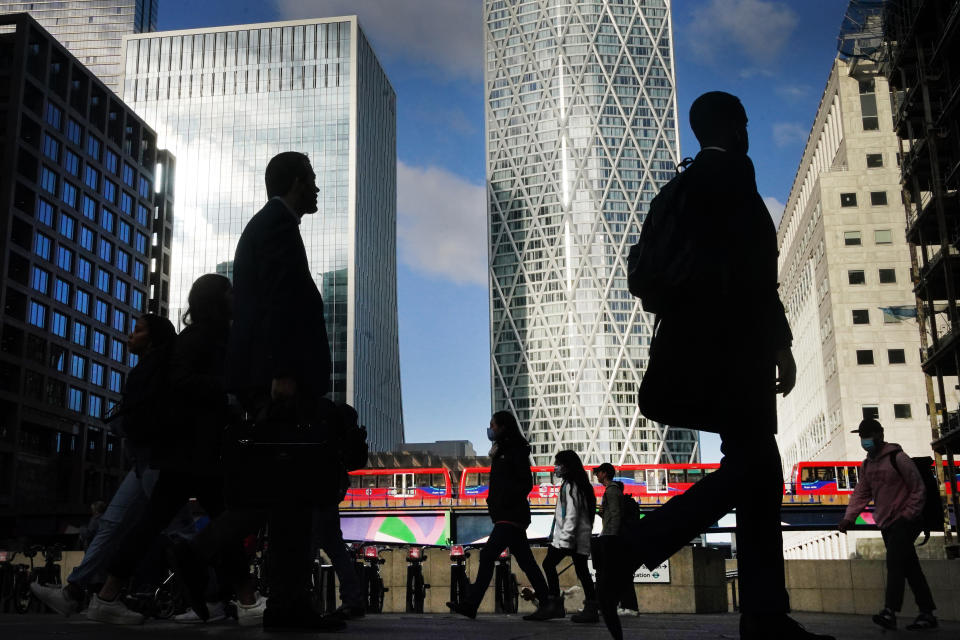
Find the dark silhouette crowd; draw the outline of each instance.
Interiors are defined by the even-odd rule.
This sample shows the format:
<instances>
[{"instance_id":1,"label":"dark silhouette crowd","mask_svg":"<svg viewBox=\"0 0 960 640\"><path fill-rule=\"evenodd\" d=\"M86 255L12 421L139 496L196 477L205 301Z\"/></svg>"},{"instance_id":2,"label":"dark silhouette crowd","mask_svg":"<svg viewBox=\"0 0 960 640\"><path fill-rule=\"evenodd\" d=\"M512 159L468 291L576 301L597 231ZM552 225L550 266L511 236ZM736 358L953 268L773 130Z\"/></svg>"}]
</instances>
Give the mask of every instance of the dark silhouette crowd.
<instances>
[{"instance_id":1,"label":"dark silhouette crowd","mask_svg":"<svg viewBox=\"0 0 960 640\"><path fill-rule=\"evenodd\" d=\"M132 467L114 497L96 518L85 557L63 587L33 585L38 598L66 616L79 611L89 591L88 619L115 624L141 624L145 616L126 605L120 595L157 536L170 528L193 497L211 519L201 533L173 544L172 555L192 606L177 621L194 624L222 620L231 599L240 625L262 625L266 631L336 631L365 613L364 597L344 545L337 506L347 491L347 472L366 464L366 438L353 409L329 402L331 359L321 295L311 276L299 227L302 217L317 211L317 179L306 155L288 151L275 156L266 167L267 204L246 224L235 253L233 282L220 275L203 275L192 285L180 334L167 319L149 313L137 319L128 347L140 359L129 375L115 420L132 453ZM570 449L556 452L554 473L561 480L549 544L541 566L535 560L526 532L530 523L531 449L514 414L498 410L488 423L491 465L487 503L492 529L481 551L476 578L463 601L447 603L451 611L475 619L501 553L507 548L529 581L537 608L523 620L540 621L567 617L556 567L569 557L585 597L583 608L571 617L576 624L604 623L615 640L624 638L620 616L639 610L633 581L639 566L653 570L727 513L736 510L742 640L832 640L832 636L809 632L792 619L785 582L780 517L782 483L775 396L791 392L796 376L790 328L778 294L776 229L759 193L748 149L747 114L736 96L715 91L698 97L690 109L690 123L702 150L655 199L630 259L629 286L656 320L649 364L637 397L647 419L717 432L723 442L721 467L643 518L608 461L592 470L602 489L599 500L580 456ZM934 628L933 602L912 546L917 534L918 481L909 460L896 445L883 444L880 424L859 427L869 458L842 531L871 498L877 498L891 579L877 624L894 629L906 579L914 590L922 613L912 628ZM343 605L330 615L315 613L306 594L311 556L319 547L329 555L340 580ZM267 597L259 593L250 571L249 538L268 530ZM737 313L713 314L709 332L689 301L701 308L737 308ZM876 461L893 455L895 467ZM599 510L600 535L592 535Z\"/></svg>"}]
</instances>

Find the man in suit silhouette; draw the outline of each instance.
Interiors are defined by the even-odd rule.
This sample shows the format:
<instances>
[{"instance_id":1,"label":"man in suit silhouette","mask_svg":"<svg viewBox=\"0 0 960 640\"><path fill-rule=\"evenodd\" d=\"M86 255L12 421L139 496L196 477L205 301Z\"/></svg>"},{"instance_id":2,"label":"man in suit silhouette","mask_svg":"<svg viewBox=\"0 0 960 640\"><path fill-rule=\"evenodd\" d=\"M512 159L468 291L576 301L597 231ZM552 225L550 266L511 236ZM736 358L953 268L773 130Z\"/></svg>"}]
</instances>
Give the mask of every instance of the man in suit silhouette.
<instances>
[{"instance_id":1,"label":"man in suit silhouette","mask_svg":"<svg viewBox=\"0 0 960 640\"><path fill-rule=\"evenodd\" d=\"M234 261L234 316L228 352L227 387L236 394L245 410L256 416L267 407L282 407L298 421L309 422L318 417L318 400L330 390L331 359L322 298L311 274L299 226L303 216L318 212L316 177L306 154L284 151L270 160L264 173L269 201L247 224L239 240ZM269 567L270 594L263 620L265 630L331 630L344 627L342 620L321 617L313 613L303 592L308 581L311 523L310 508L277 508L269 515L270 533Z\"/></svg>"},{"instance_id":2,"label":"man in suit silhouette","mask_svg":"<svg viewBox=\"0 0 960 640\"><path fill-rule=\"evenodd\" d=\"M715 416L702 428L721 434L723 457L720 468L640 521L636 548L641 562L652 570L735 507L741 610L740 639L825 640L830 637L808 632L788 616L789 601L785 586L780 519L783 479L777 441L776 393L788 394L795 384L796 368L791 351L792 336L778 292L777 240L775 226L757 190L753 165L748 155L747 115L738 97L722 92L709 92L696 99L690 109L690 123L702 149L684 174L682 215L687 219L696 257L688 286L660 320L671 324L695 346L690 352L702 354L699 361L689 362L692 385L690 392L714 397Z\"/></svg>"}]
</instances>

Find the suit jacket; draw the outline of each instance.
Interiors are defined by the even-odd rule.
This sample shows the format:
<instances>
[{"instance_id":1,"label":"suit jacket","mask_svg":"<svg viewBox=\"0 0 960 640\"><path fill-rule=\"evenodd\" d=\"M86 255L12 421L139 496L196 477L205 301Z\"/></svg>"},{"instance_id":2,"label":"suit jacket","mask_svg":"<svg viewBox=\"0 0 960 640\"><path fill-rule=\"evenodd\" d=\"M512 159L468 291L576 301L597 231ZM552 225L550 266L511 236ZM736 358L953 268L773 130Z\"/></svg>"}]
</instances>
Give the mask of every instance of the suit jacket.
<instances>
[{"instance_id":1,"label":"suit jacket","mask_svg":"<svg viewBox=\"0 0 960 640\"><path fill-rule=\"evenodd\" d=\"M330 390L331 358L322 297L311 275L297 219L281 200L272 199L258 212L245 227L238 244L233 265L234 313L228 352L227 389L238 392L268 392L272 378L291 377L297 381L299 394L323 395Z\"/></svg>"}]
</instances>

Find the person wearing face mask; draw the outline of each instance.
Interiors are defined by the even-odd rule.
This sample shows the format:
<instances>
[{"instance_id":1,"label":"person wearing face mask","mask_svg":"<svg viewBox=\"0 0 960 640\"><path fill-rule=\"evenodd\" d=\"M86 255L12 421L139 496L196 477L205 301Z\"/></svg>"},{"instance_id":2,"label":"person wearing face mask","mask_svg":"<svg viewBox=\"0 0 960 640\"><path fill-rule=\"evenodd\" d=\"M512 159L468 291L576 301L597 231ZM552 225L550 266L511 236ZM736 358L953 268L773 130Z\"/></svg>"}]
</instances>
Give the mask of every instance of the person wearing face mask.
<instances>
[{"instance_id":1,"label":"person wearing face mask","mask_svg":"<svg viewBox=\"0 0 960 640\"><path fill-rule=\"evenodd\" d=\"M572 617L575 622L599 622L598 608L594 586L588 566L592 528L596 510L596 496L580 458L574 450L564 450L556 453L554 474L563 481L558 494L550 545L542 565L551 598L549 613L551 618L564 618L565 614L559 583L557 566L564 557L571 557L578 578L583 588L585 600L583 610Z\"/></svg>"},{"instance_id":2,"label":"person wearing face mask","mask_svg":"<svg viewBox=\"0 0 960 640\"><path fill-rule=\"evenodd\" d=\"M938 622L933 613L936 607L928 584L922 571L914 544L921 530L921 516L925 500L925 489L923 481L915 465L899 444L884 442L884 429L877 420L865 419L853 433L859 434L862 448L868 453L860 469L859 479L844 516L838 525L838 530L845 533L872 499L874 503L874 518L881 532L886 549L887 580L884 607L872 620L885 629L897 629L896 615L903 603L905 581L909 583L920 613L908 629L920 630L937 628Z\"/></svg>"},{"instance_id":3,"label":"person wearing face mask","mask_svg":"<svg viewBox=\"0 0 960 640\"><path fill-rule=\"evenodd\" d=\"M525 532L531 521L528 497L534 485L529 454L531 448L522 434L515 417L508 411L498 411L493 415L487 431L488 439L494 442L490 451L491 464L487 502L489 515L494 524L492 532L480 553L476 580L470 587L466 601L458 603L446 602L451 611L474 619L493 574L495 563L504 549L508 548L519 566L532 584L538 603L537 611L524 616L524 620L536 621L549 619L551 608L547 585L530 548Z\"/></svg>"}]
</instances>

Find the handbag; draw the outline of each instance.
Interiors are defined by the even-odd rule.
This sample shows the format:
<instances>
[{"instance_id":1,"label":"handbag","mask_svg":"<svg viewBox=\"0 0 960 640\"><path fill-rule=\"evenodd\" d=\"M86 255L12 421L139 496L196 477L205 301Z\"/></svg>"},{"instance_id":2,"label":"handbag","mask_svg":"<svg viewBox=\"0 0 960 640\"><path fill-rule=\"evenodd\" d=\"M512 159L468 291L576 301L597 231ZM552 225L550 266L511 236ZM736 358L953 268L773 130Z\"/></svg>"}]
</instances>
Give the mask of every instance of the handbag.
<instances>
[{"instance_id":1,"label":"handbag","mask_svg":"<svg viewBox=\"0 0 960 640\"><path fill-rule=\"evenodd\" d=\"M270 509L280 507L333 507L340 502L341 478L345 473L341 459L339 438L341 414L330 400L321 399L317 417L310 423L299 422L272 402L254 419L235 420L227 426L223 446L224 484L225 502L229 508L243 508Z\"/></svg>"}]
</instances>

